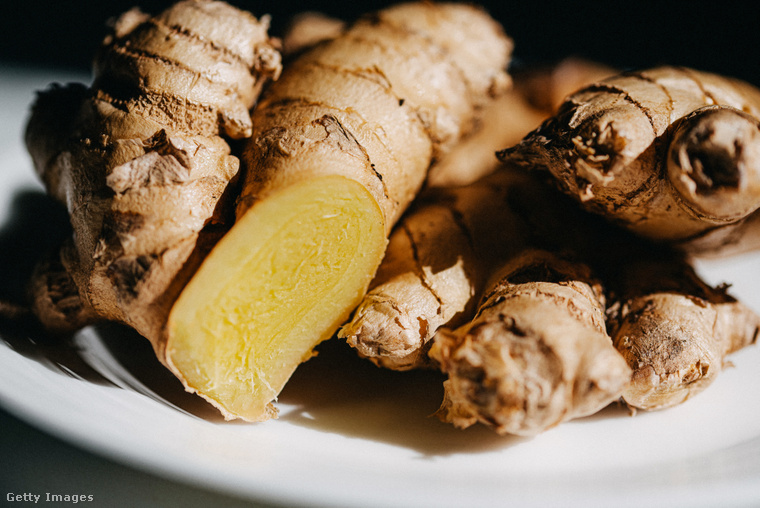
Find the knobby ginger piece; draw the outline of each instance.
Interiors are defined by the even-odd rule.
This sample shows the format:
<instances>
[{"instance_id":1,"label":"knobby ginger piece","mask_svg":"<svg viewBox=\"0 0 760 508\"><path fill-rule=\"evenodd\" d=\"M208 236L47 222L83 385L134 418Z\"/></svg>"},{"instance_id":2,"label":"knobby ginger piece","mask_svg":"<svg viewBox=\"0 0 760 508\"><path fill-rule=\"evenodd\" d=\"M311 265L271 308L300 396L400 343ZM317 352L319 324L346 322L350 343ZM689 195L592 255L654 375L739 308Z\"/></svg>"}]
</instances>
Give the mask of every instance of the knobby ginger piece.
<instances>
[{"instance_id":1,"label":"knobby ginger piece","mask_svg":"<svg viewBox=\"0 0 760 508\"><path fill-rule=\"evenodd\" d=\"M280 74L279 54L268 35L268 17L259 19L226 3L207 0L185 0L152 17L134 9L119 17L97 54L92 87L75 84L50 89L38 95L26 131L26 144L35 166L49 194L67 206L74 232L57 259L43 261L31 285L36 313L44 325L59 331L72 331L96 319L116 320L132 327L150 340L160 360L167 363L165 326L169 310L199 260L229 225L228 187L239 170L239 159L231 154L228 138L243 139L253 132L249 112L264 84Z\"/></svg>"},{"instance_id":2,"label":"knobby ginger piece","mask_svg":"<svg viewBox=\"0 0 760 508\"><path fill-rule=\"evenodd\" d=\"M348 323L338 333L362 356L383 367L398 370L432 366L427 353L432 338L441 326L456 327L471 319L488 278L496 267L534 243L537 236L551 237L553 242L561 240L562 233L553 229L568 209L556 205L557 192L528 174L507 169L494 172L467 186L429 189L418 200L414 207L400 222L391 235L386 255L370 288Z\"/></svg>"},{"instance_id":3,"label":"knobby ginger piece","mask_svg":"<svg viewBox=\"0 0 760 508\"><path fill-rule=\"evenodd\" d=\"M534 435L568 420L592 414L619 398L631 375L630 369L613 345L605 330L605 300L601 287L585 265L562 259L551 253L529 249L518 255L504 266L485 294L472 321L453 331L443 328L436 334L430 354L449 377L444 383L445 397L438 416L462 429L480 421L500 434Z\"/></svg>"},{"instance_id":4,"label":"knobby ginger piece","mask_svg":"<svg viewBox=\"0 0 760 508\"><path fill-rule=\"evenodd\" d=\"M490 103L476 130L464 139L431 167L426 184L428 189L418 200L418 205L404 217L391 236L386 255L370 288L349 323L341 329L340 335L363 356L383 367L400 370L431 366L427 351L432 337L440 326L456 327L471 317L490 270L524 247L540 231L554 243L566 233L550 226L578 214L566 204L557 206L557 195L535 179L512 170L494 172L500 164L494 152L506 143L516 143L551 112L553 98L547 98L548 104L535 105L537 89L543 94L568 93L603 73L612 73L609 69L598 64L573 59L561 62L552 72L544 71L525 74L515 82L515 88Z\"/></svg>"},{"instance_id":5,"label":"knobby ginger piece","mask_svg":"<svg viewBox=\"0 0 760 508\"><path fill-rule=\"evenodd\" d=\"M391 235L386 255L370 288L348 323L338 333L362 356L383 367L399 370L430 366L427 354L430 340L441 326L462 323L472 313L488 273L488 266L503 256L525 235L524 224L509 206L509 195L530 188L531 177L514 172L497 172L465 187L432 189L421 196L415 207L402 220Z\"/></svg>"},{"instance_id":6,"label":"knobby ginger piece","mask_svg":"<svg viewBox=\"0 0 760 508\"><path fill-rule=\"evenodd\" d=\"M740 81L680 67L661 67L634 73L624 73L585 87L568 98L556 114L518 145L500 152L500 159L547 171L562 190L575 198L586 208L649 238L679 243L686 249L699 247L698 238L724 226L740 222L760 207L760 90Z\"/></svg>"},{"instance_id":7,"label":"knobby ginger piece","mask_svg":"<svg viewBox=\"0 0 760 508\"><path fill-rule=\"evenodd\" d=\"M614 296L610 306L608 321L610 333L616 347L633 370L632 380L622 394L626 404L639 409L650 410L667 408L680 404L700 393L711 384L723 369L728 355L756 342L760 329L760 316L728 294L726 287L711 287L699 278L691 267L678 254L650 246L646 248L630 247L634 254L625 257L625 263L619 263L612 257L607 276Z\"/></svg>"}]
</instances>

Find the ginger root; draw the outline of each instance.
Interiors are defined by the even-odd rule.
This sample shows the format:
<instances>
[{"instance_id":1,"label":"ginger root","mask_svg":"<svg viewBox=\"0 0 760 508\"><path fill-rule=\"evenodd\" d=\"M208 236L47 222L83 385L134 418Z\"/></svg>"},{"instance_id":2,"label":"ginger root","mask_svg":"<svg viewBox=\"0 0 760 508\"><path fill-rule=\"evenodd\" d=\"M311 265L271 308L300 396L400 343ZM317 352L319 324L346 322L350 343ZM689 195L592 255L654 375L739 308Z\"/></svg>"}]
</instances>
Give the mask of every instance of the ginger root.
<instances>
[{"instance_id":1,"label":"ginger root","mask_svg":"<svg viewBox=\"0 0 760 508\"><path fill-rule=\"evenodd\" d=\"M99 318L128 324L150 340L159 358L166 363L164 329L170 309L197 262L229 225L228 187L239 170L239 159L232 155L227 138L241 139L253 133L249 111L265 83L280 73L279 55L267 34L268 18L259 19L226 3L207 0L185 0L152 17L134 9L119 17L96 57L94 82L90 88L75 84L52 88L39 95L27 125L26 143L35 167L51 196L67 206L74 234L62 248L59 259L45 261L31 285L35 301L34 308L42 323L55 330L71 331Z\"/></svg>"},{"instance_id":2,"label":"ginger root","mask_svg":"<svg viewBox=\"0 0 760 508\"><path fill-rule=\"evenodd\" d=\"M290 22L282 40L282 53L286 58L300 53L320 43L334 39L340 35L347 27L346 21L328 16L322 13L313 11L308 11L296 14Z\"/></svg>"},{"instance_id":3,"label":"ginger root","mask_svg":"<svg viewBox=\"0 0 760 508\"><path fill-rule=\"evenodd\" d=\"M441 419L462 428L480 422L492 427L498 434L534 435L568 420L592 414L619 398L631 375L630 369L613 345L605 330L605 301L601 286L592 276L590 270L582 264L565 260L547 252L528 249L509 261L500 271L486 292L472 321L453 331L442 329L435 337L430 354L449 377L444 383L445 399L438 414Z\"/></svg>"},{"instance_id":4,"label":"ginger root","mask_svg":"<svg viewBox=\"0 0 760 508\"><path fill-rule=\"evenodd\" d=\"M687 69L666 67L606 78L569 95L551 119L561 96L612 71L592 63L569 60L549 72L522 76L512 91L506 70L513 44L494 20L475 6L451 3L404 3L364 17L352 25L311 14L297 19L284 41L288 65L281 77L279 43L267 36L268 21L215 0L183 0L155 17L133 10L118 18L96 57L93 86L55 87L39 95L26 130L26 144L47 191L68 208L74 233L56 256L41 261L31 284L36 314L50 330L71 331L102 318L127 324L149 339L159 358L191 392L197 392L229 418L259 421L277 416L273 403L295 369L356 310L338 334L375 364L397 370L432 366L448 375L439 417L461 428L480 422L503 434L533 435L569 419L591 414L621 396L633 408L658 409L678 404L704 389L720 371L726 355L758 340L760 318L726 293L699 280L681 254L660 250L600 224L515 165L541 168L586 208L642 235L697 252L747 248L749 233L760 225L760 92L745 83ZM243 171L227 140L241 140Z\"/></svg>"},{"instance_id":5,"label":"ginger root","mask_svg":"<svg viewBox=\"0 0 760 508\"><path fill-rule=\"evenodd\" d=\"M577 199L584 207L649 238L681 243L686 250L701 237L723 226L740 222L760 207L760 98L760 91L747 83L685 68L662 67L639 72L622 74L585 87L569 97L554 116L529 135L519 145L503 150L499 155L502 160L544 170L553 176L559 188Z\"/></svg>"},{"instance_id":6,"label":"ginger root","mask_svg":"<svg viewBox=\"0 0 760 508\"><path fill-rule=\"evenodd\" d=\"M414 208L404 217L391 235L386 255L370 288L348 323L338 332L359 354L384 367L400 371L427 366L431 363L427 355L431 340L440 327L461 324L472 314L491 269L516 249L522 248L525 237L530 234L525 225L524 210L511 206L517 195L524 192L536 197L546 188L529 176L517 172L499 171L466 186L432 189L420 197Z\"/></svg>"},{"instance_id":7,"label":"ginger root","mask_svg":"<svg viewBox=\"0 0 760 508\"><path fill-rule=\"evenodd\" d=\"M498 432L531 435L571 418L591 413L621 396L632 408L654 409L668 396L675 405L708 385L718 373L726 355L755 341L759 316L726 294L725 289L709 287L694 274L683 255L646 242L584 211L529 173L507 166L469 186L429 190L398 226L391 237L388 253L369 292L340 334L362 356L383 367L399 370L424 367L441 369L450 376L440 417L462 428L478 422L494 427ZM555 370L568 378L553 378L539 366L550 361L535 353L529 361L525 352L513 353L515 336L503 322L508 317L534 333L524 343L574 346L550 354ZM499 287L503 295L519 294L498 304L483 291L486 280L505 262L527 267ZM554 264L576 271L564 279L545 275ZM568 314L591 305L582 315L597 317L572 324ZM545 372L541 402L529 388ZM481 299L486 309L473 318L475 302ZM583 383L592 383L599 391L582 391ZM573 376L580 385L571 390Z\"/></svg>"},{"instance_id":8,"label":"ginger root","mask_svg":"<svg viewBox=\"0 0 760 508\"><path fill-rule=\"evenodd\" d=\"M598 63L577 58L567 58L550 67L542 68L527 68L513 76L513 88L490 103L474 131L461 141L430 169L426 183L426 187L443 187L467 185L494 171L501 164L494 154L501 149L517 144L543 121L555 113L563 98L584 85L614 74L613 69Z\"/></svg>"},{"instance_id":9,"label":"ginger root","mask_svg":"<svg viewBox=\"0 0 760 508\"><path fill-rule=\"evenodd\" d=\"M429 166L472 128L483 105L510 85L505 71L512 45L498 24L478 8L461 4L408 3L392 7L362 19L335 38L314 46L289 64L280 79L267 89L252 116L254 136L243 148L245 170L235 224L206 258L173 307L167 325L169 365L187 385L219 407L226 417L258 421L276 416L274 400L296 367L311 356L313 347L334 334L363 296L385 252L388 233L423 185Z\"/></svg>"},{"instance_id":10,"label":"ginger root","mask_svg":"<svg viewBox=\"0 0 760 508\"><path fill-rule=\"evenodd\" d=\"M613 72L607 67L577 59L561 61L551 73L545 69L524 73L515 80L515 88L491 102L475 130L432 166L428 175L426 191L418 198L417 204L402 220L390 237L387 253L369 290L349 322L338 332L359 354L384 367L400 370L429 366L430 360L426 353L432 338L440 326L453 327L463 323L473 313L490 271L524 246L526 239L564 219L561 213L554 213L556 196L535 179L508 170L491 175L500 166L494 152L505 144L516 143L550 114L556 100L554 95L571 93L579 84ZM536 90L552 97L539 104ZM553 231L543 236L558 238L563 237L563 231ZM527 204L521 195L531 196L532 202ZM546 218L542 221L531 219L527 215ZM573 79L558 79L570 75Z\"/></svg>"},{"instance_id":11,"label":"ginger root","mask_svg":"<svg viewBox=\"0 0 760 508\"><path fill-rule=\"evenodd\" d=\"M722 370L728 355L756 342L760 331L760 316L729 295L725 287L711 287L699 278L689 264L678 253L650 245L623 240L618 247L620 251L606 259L605 278L610 287L611 303L608 312L608 329L615 345L633 371L632 379L623 392L623 399L631 407L647 410L664 409L681 403L701 392L712 383Z\"/></svg>"}]
</instances>

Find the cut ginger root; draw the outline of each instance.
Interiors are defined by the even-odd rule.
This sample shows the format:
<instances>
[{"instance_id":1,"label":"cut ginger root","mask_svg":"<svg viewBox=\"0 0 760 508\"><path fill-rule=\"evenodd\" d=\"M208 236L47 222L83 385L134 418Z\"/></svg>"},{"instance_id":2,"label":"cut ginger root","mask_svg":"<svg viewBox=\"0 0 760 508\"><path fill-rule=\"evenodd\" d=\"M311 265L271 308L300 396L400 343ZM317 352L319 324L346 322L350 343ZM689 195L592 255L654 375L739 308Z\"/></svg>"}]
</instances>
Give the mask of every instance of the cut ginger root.
<instances>
[{"instance_id":1,"label":"cut ginger root","mask_svg":"<svg viewBox=\"0 0 760 508\"><path fill-rule=\"evenodd\" d=\"M170 368L182 376L186 384L212 401L224 401L224 411L253 420L268 419L276 414L271 405L296 367L311 356L312 347L330 336L361 298L385 248L384 220L376 201L361 184L341 176L324 176L299 182L271 195L243 216L204 261L203 268L192 278L173 307L167 326L166 358Z\"/></svg>"},{"instance_id":2,"label":"cut ginger root","mask_svg":"<svg viewBox=\"0 0 760 508\"><path fill-rule=\"evenodd\" d=\"M685 254L739 251L760 245L760 92L743 83L687 69L666 67L614 76L608 67L571 58L545 71L508 76L512 44L498 23L475 5L423 1L399 4L365 16L350 25L312 12L296 18L282 40L268 37L268 21L216 0L183 0L154 17L133 9L116 20L95 59L93 84L52 87L37 97L24 139L36 169L50 196L67 206L73 233L55 254L40 260L29 286L32 309L47 330L67 333L103 319L128 325L149 340L157 356L188 390L206 399L228 420L264 421L277 416L277 397L299 365L313 356L316 345L336 335L378 366L396 370L433 368L448 376L438 417L461 428L480 422L503 434L531 436L570 419L592 414L618 398L636 409L653 410L677 405L705 389L722 369L727 355L758 340L760 318L720 287L708 287L690 267Z\"/></svg>"},{"instance_id":3,"label":"cut ginger root","mask_svg":"<svg viewBox=\"0 0 760 508\"><path fill-rule=\"evenodd\" d=\"M389 231L423 186L428 167L472 128L483 105L504 91L510 82L505 71L512 45L498 24L479 9L461 4L412 3L395 6L363 19L330 41L313 47L287 66L280 79L267 89L252 116L254 137L242 149L245 168L235 224L205 259L172 308L166 329L166 362L190 391L195 391L219 408L226 417L259 422L277 415L273 402L298 365L310 357L314 346L333 335L361 299L384 255Z\"/></svg>"}]
</instances>

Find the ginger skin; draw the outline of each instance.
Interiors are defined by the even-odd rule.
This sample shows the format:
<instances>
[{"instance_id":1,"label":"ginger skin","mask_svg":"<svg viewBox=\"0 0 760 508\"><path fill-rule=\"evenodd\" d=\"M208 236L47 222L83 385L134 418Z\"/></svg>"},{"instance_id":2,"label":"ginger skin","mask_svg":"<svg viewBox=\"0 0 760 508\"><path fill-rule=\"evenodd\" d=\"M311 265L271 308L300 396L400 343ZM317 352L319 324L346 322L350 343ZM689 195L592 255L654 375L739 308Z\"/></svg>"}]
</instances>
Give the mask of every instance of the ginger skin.
<instances>
[{"instance_id":1,"label":"ginger skin","mask_svg":"<svg viewBox=\"0 0 760 508\"><path fill-rule=\"evenodd\" d=\"M402 219L391 235L386 255L369 289L348 323L338 333L362 356L382 367L401 370L432 366L427 353L431 340L441 326L457 327L471 318L489 277L495 269L527 248L563 249L578 232L562 226L579 215L579 210L555 190L531 175L511 168L502 168L466 186L428 189Z\"/></svg>"},{"instance_id":2,"label":"ginger skin","mask_svg":"<svg viewBox=\"0 0 760 508\"><path fill-rule=\"evenodd\" d=\"M280 73L279 56L267 34L268 22L220 1L188 0L177 3L154 18L134 9L119 17L96 57L94 82L90 89L78 84L52 88L38 95L26 131L26 143L35 167L49 194L68 208L74 235L61 249L60 259L44 261L31 285L35 310L42 323L53 330L70 332L95 320L111 320L125 323L150 340L159 358L166 363L164 327L170 308L198 261L228 226L229 204L225 193L239 169L239 159L232 155L226 138L240 139L252 134L249 112L264 84Z\"/></svg>"},{"instance_id":3,"label":"ginger skin","mask_svg":"<svg viewBox=\"0 0 760 508\"><path fill-rule=\"evenodd\" d=\"M512 198L521 192L540 194L544 188L528 175L502 171L487 176L467 186L431 189L419 198L415 206L402 220L391 235L386 255L370 288L348 323L338 333L360 354L382 367L400 370L429 366L430 360L427 355L431 340L440 327L462 324L473 312L492 266L523 245L524 238L530 234L520 213L510 206Z\"/></svg>"},{"instance_id":4,"label":"ginger skin","mask_svg":"<svg viewBox=\"0 0 760 508\"><path fill-rule=\"evenodd\" d=\"M554 116L529 135L519 145L499 152L502 160L544 170L553 176L558 187L578 200L586 208L649 238L680 243L686 250L703 235L723 226L740 222L760 206L760 171L760 91L746 83L684 68L662 67L634 73L622 74L585 87L569 97Z\"/></svg>"},{"instance_id":5,"label":"ginger skin","mask_svg":"<svg viewBox=\"0 0 760 508\"><path fill-rule=\"evenodd\" d=\"M528 249L512 259L500 270L484 295L475 317L467 324L453 331L444 328L436 335L430 353L449 378L444 382L445 398L437 416L463 429L477 422L491 426L497 433L531 436L571 419L595 413L619 397L630 378L631 371L610 340L605 330L605 300L600 284L596 282L587 266L565 260L547 252Z\"/></svg>"},{"instance_id":6,"label":"ginger skin","mask_svg":"<svg viewBox=\"0 0 760 508\"><path fill-rule=\"evenodd\" d=\"M551 113L556 101L554 95L569 94L581 83L613 71L599 64L573 59L559 63L554 72L536 71L515 80L515 88L490 103L476 130L458 144L431 168L426 183L427 189L391 235L386 255L369 290L350 321L339 332L359 354L384 367L400 370L429 366L430 360L426 354L430 340L441 326L456 327L472 314L490 270L522 247L526 238L554 223L562 214L551 214L541 225L525 216L530 213L537 217L546 215L546 210L554 210L555 195L534 179L509 171L489 176L500 165L494 151L506 144L517 143ZM553 96L539 106L532 105L536 89ZM534 197L534 201L548 206L522 203L516 208L520 192ZM553 232L558 239L565 233ZM573 79L558 79L570 75Z\"/></svg>"},{"instance_id":7,"label":"ginger skin","mask_svg":"<svg viewBox=\"0 0 760 508\"><path fill-rule=\"evenodd\" d=\"M489 104L476 129L459 143L430 169L426 183L426 187L443 187L467 185L494 171L500 164L494 153L518 143L544 120L554 114L562 99L582 86L613 74L614 70L598 63L576 58L567 58L548 68L525 69L513 77L513 88Z\"/></svg>"},{"instance_id":8,"label":"ginger skin","mask_svg":"<svg viewBox=\"0 0 760 508\"><path fill-rule=\"evenodd\" d=\"M287 58L298 54L314 46L319 43L335 39L346 29L346 22L337 18L333 18L322 13L313 11L307 11L294 16L290 22L282 39L282 55Z\"/></svg>"},{"instance_id":9,"label":"ginger skin","mask_svg":"<svg viewBox=\"0 0 760 508\"><path fill-rule=\"evenodd\" d=\"M530 174L515 168L503 168L469 186L429 190L403 219L392 235L388 253L369 292L349 323L339 332L358 353L380 366L398 370L424 367L444 369L453 379L446 387L447 399L438 415L462 427L479 421L502 432L530 435L563 421L562 410L568 419L585 413L581 396L561 410L530 414L517 412L519 395L504 396L508 379L523 375L527 381L540 363L525 360L524 369L506 369L500 361L512 340L498 315L511 316L536 332L535 341L554 341L550 316L557 316L563 327L574 330L574 347L556 355L567 375L580 368L575 375L580 380L595 376L610 381L601 397L588 392L589 405L598 408L620 396L632 407L651 410L658 406L646 400L670 398L672 405L685 400L713 381L726 354L753 342L758 316L718 288L711 288L695 275L682 254L656 246L587 213ZM590 285L597 295L596 314L608 311L606 345L585 326L570 324L566 309L550 309L548 303L531 301L503 311L497 305L470 324L475 302L481 298L486 280L500 265L522 257L526 266L533 250L565 254L590 266L605 286L603 295L596 282ZM629 375L634 372L633 382L620 381L620 369L586 371L596 354L608 365L619 365L610 349L627 362ZM653 270L657 256L667 252L669 272ZM545 392L550 400L558 392L570 393L566 379ZM699 364L711 364L708 377L700 381ZM542 289L542 295L564 294L568 288ZM593 281L584 267L573 280ZM551 282L538 277L520 282L544 285ZM664 376L661 382L643 374L655 370ZM489 382L475 383L475 370ZM699 357L690 353L711 349L712 353ZM655 347L663 343L681 345L677 348ZM481 400L471 394L491 394ZM581 369L578 357L589 363ZM613 380L620 383L616 397ZM645 288L635 291L634 282ZM706 324L721 323L714 329Z\"/></svg>"},{"instance_id":10,"label":"ginger skin","mask_svg":"<svg viewBox=\"0 0 760 508\"><path fill-rule=\"evenodd\" d=\"M284 75L262 100L253 116L257 136L245 147L244 156L247 166L246 176L238 205L238 216L269 192L305 176L301 171L283 170L280 166L300 156L299 168L310 164L309 158L323 146L339 145L340 152L351 158L364 157L364 152L377 148L384 158L366 164L363 160L360 174L334 163L308 170L305 175L341 174L360 179L383 209L387 230L391 228L421 188L431 163L444 155L475 126L483 107L506 91L510 81L505 69L510 57L512 44L495 21L476 8L447 2L434 7L418 3L398 5L362 19L340 36L311 50L290 65ZM402 122L398 131L377 132L364 124L370 112L354 111L360 90L369 95L363 101L367 110L375 95L385 109L392 102L394 109L376 113L390 116L385 122ZM394 37L418 49L411 53L398 47ZM413 158L403 163L392 160L407 152ZM423 91L420 83L439 80ZM427 73L437 80L420 78ZM389 56L377 54L381 47Z\"/></svg>"},{"instance_id":11,"label":"ginger skin","mask_svg":"<svg viewBox=\"0 0 760 508\"><path fill-rule=\"evenodd\" d=\"M700 279L679 254L647 244L621 242L620 248L628 252L614 254L606 259L605 280L609 282L612 300L608 314L608 329L615 345L633 371L631 383L624 390L623 399L631 407L647 410L665 409L684 402L707 388L721 372L728 355L756 342L760 329L760 316L728 294L725 287L713 288Z\"/></svg>"}]
</instances>

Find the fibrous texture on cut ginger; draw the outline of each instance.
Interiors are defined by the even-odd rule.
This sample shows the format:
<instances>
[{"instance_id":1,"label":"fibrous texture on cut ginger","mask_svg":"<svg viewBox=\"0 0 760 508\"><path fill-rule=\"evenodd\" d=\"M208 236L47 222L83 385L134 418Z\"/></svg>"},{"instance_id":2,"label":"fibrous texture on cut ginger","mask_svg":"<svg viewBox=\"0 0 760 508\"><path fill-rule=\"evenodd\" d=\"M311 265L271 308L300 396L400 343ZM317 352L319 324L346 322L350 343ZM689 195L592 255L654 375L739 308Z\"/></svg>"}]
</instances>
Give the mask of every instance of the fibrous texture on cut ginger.
<instances>
[{"instance_id":1,"label":"fibrous texture on cut ginger","mask_svg":"<svg viewBox=\"0 0 760 508\"><path fill-rule=\"evenodd\" d=\"M584 207L649 238L705 247L698 239L724 226L739 223L760 207L760 90L746 83L716 75L678 67L662 67L639 72L622 74L585 87L567 98L556 114L517 145L500 153L501 159L550 172L560 188L580 201Z\"/></svg>"},{"instance_id":2,"label":"fibrous texture on cut ginger","mask_svg":"<svg viewBox=\"0 0 760 508\"><path fill-rule=\"evenodd\" d=\"M277 414L272 403L298 364L311 357L313 347L333 334L361 299L384 254L390 230L423 185L430 163L453 146L476 122L480 109L490 98L503 92L510 82L505 72L512 45L498 24L478 8L462 4L411 3L398 5L365 17L337 37L302 54L265 93L253 114L253 137L244 148L245 171L235 225L215 247L180 296L169 317L167 355L174 370L182 374L189 389L199 392L219 407L227 417L261 421Z\"/></svg>"},{"instance_id":3,"label":"fibrous texture on cut ginger","mask_svg":"<svg viewBox=\"0 0 760 508\"><path fill-rule=\"evenodd\" d=\"M89 87L75 84L52 88L38 95L26 131L26 142L36 169L50 194L68 207L74 234L61 250L60 258L47 262L32 285L35 295L35 309L42 322L54 328L72 330L95 318L125 322L150 339L160 358L164 359L164 327L168 311L189 274L195 253L205 251L225 225L224 194L239 168L239 159L231 155L227 139L251 136L252 128L249 112L265 82L280 73L279 55L267 35L268 22L220 1L186 0L153 17L133 9L117 19L96 56L94 83Z\"/></svg>"}]
</instances>

